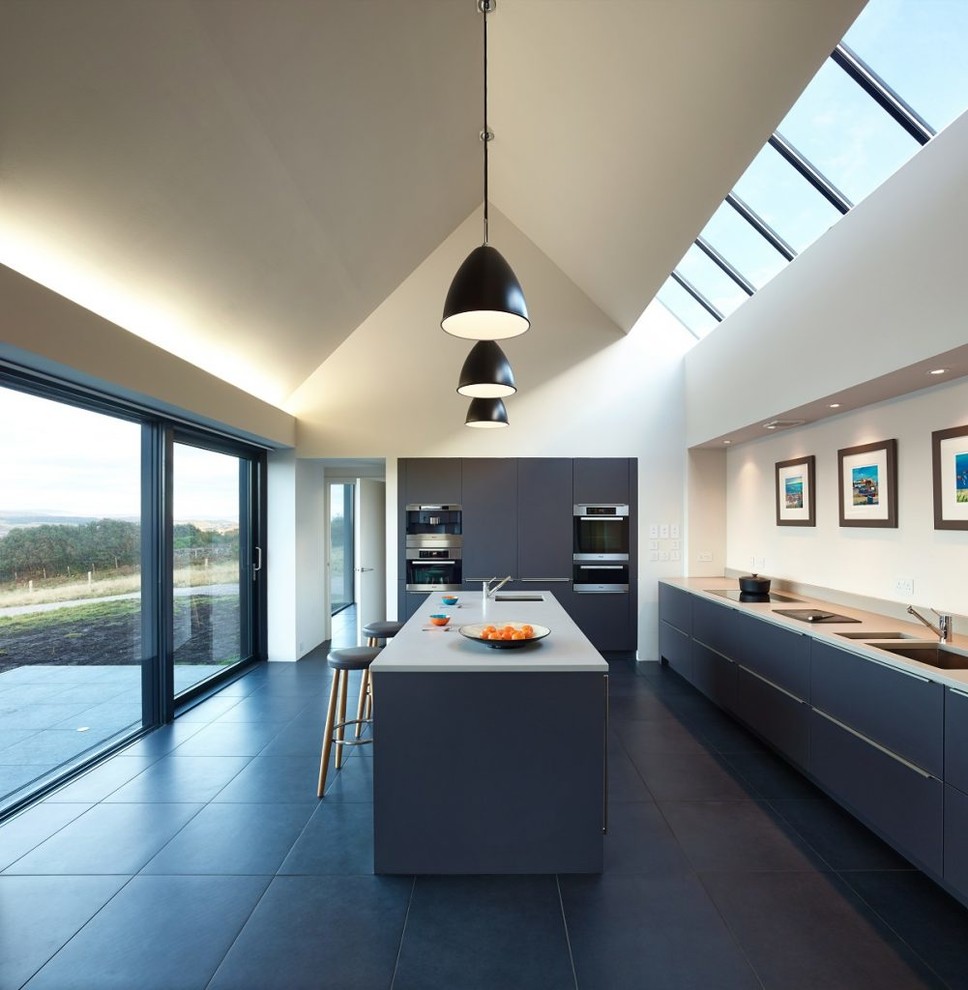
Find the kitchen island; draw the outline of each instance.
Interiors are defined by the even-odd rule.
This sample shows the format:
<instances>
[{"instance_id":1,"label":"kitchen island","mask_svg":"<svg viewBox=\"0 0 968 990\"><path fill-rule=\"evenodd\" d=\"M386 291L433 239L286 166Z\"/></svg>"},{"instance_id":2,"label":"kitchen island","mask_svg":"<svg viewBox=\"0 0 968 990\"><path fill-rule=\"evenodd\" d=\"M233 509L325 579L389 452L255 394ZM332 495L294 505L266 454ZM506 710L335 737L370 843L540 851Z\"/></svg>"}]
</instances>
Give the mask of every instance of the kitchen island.
<instances>
[{"instance_id":1,"label":"kitchen island","mask_svg":"<svg viewBox=\"0 0 968 990\"><path fill-rule=\"evenodd\" d=\"M482 595L462 595L456 607L442 606L440 595L431 595L371 665L374 699L374 869L382 874L492 874L593 873L602 871L605 822L605 764L607 720L607 664L549 591L498 594L483 607ZM462 637L457 627L482 623L526 622L550 628L550 636L513 649L499 649ZM450 614L450 625L442 629L429 625L430 613Z\"/></svg>"}]
</instances>

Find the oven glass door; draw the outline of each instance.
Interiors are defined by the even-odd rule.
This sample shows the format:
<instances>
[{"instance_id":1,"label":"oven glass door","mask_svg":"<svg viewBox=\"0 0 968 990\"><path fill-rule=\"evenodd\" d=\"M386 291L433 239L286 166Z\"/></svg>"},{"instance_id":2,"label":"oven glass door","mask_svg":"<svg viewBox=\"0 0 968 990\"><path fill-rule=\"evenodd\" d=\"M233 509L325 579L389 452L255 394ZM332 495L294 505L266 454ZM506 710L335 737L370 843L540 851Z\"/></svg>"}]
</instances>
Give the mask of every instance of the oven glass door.
<instances>
[{"instance_id":1,"label":"oven glass door","mask_svg":"<svg viewBox=\"0 0 968 990\"><path fill-rule=\"evenodd\" d=\"M573 588L576 593L628 593L629 569L628 563L593 563L576 561L574 565Z\"/></svg>"},{"instance_id":2,"label":"oven glass door","mask_svg":"<svg viewBox=\"0 0 968 990\"><path fill-rule=\"evenodd\" d=\"M421 557L407 560L407 577L406 586L408 591L429 591L462 590L462 570L460 557L452 552L420 550Z\"/></svg>"},{"instance_id":3,"label":"oven glass door","mask_svg":"<svg viewBox=\"0 0 968 990\"><path fill-rule=\"evenodd\" d=\"M579 554L612 555L623 555L627 557L629 553L629 520L627 516L575 516L574 521L574 553Z\"/></svg>"}]
</instances>

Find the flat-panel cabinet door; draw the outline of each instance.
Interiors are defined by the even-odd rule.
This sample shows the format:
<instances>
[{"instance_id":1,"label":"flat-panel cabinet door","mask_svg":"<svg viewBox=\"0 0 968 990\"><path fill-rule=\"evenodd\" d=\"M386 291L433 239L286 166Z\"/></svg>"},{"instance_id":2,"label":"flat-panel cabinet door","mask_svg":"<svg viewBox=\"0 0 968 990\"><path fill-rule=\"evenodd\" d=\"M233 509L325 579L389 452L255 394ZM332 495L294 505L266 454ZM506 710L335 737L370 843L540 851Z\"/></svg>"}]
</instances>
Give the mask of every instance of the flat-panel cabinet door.
<instances>
[{"instance_id":1,"label":"flat-panel cabinet door","mask_svg":"<svg viewBox=\"0 0 968 990\"><path fill-rule=\"evenodd\" d=\"M574 481L574 503L613 503L626 504L630 503L630 463L628 458L578 458L573 461Z\"/></svg>"},{"instance_id":2,"label":"flat-panel cabinet door","mask_svg":"<svg viewBox=\"0 0 968 990\"><path fill-rule=\"evenodd\" d=\"M812 686L811 701L814 707L825 712L939 778L943 776L944 718L944 690L942 685L912 672L901 670L815 640L812 645Z\"/></svg>"},{"instance_id":3,"label":"flat-panel cabinet door","mask_svg":"<svg viewBox=\"0 0 968 990\"><path fill-rule=\"evenodd\" d=\"M810 699L811 655L811 640L809 636L788 630L749 615L737 613L740 642L738 657L746 667L804 700Z\"/></svg>"},{"instance_id":4,"label":"flat-panel cabinet door","mask_svg":"<svg viewBox=\"0 0 968 990\"><path fill-rule=\"evenodd\" d=\"M658 609L660 618L690 636L693 629L692 612L695 596L688 592L660 581L658 585Z\"/></svg>"},{"instance_id":5,"label":"flat-panel cabinet door","mask_svg":"<svg viewBox=\"0 0 968 990\"><path fill-rule=\"evenodd\" d=\"M543 580L553 580L552 589L571 580L573 544L572 460L565 458L527 458L518 460L518 557L517 576L519 580L539 582Z\"/></svg>"},{"instance_id":6,"label":"flat-panel cabinet door","mask_svg":"<svg viewBox=\"0 0 968 990\"><path fill-rule=\"evenodd\" d=\"M401 489L404 494L403 504L462 504L462 467L460 458L409 458L400 460L400 469L403 475Z\"/></svg>"},{"instance_id":7,"label":"flat-panel cabinet door","mask_svg":"<svg viewBox=\"0 0 968 990\"><path fill-rule=\"evenodd\" d=\"M737 664L698 642L694 642L692 654L692 683L711 700L728 711L734 711L736 702L737 676Z\"/></svg>"},{"instance_id":8,"label":"flat-panel cabinet door","mask_svg":"<svg viewBox=\"0 0 968 990\"><path fill-rule=\"evenodd\" d=\"M508 576L517 577L517 541L518 535L517 512L518 503L517 482L518 465L515 459L476 458L463 460L463 579L469 583Z\"/></svg>"},{"instance_id":9,"label":"flat-panel cabinet door","mask_svg":"<svg viewBox=\"0 0 968 990\"><path fill-rule=\"evenodd\" d=\"M666 660L671 668L691 683L693 677L691 656L692 650L692 640L690 636L665 620L659 620L658 641L660 658Z\"/></svg>"},{"instance_id":10,"label":"flat-panel cabinet door","mask_svg":"<svg viewBox=\"0 0 968 990\"><path fill-rule=\"evenodd\" d=\"M901 853L937 876L942 875L943 839L943 785L941 781L893 756L818 712L811 711L810 771L820 784L849 810L879 833Z\"/></svg>"},{"instance_id":11,"label":"flat-panel cabinet door","mask_svg":"<svg viewBox=\"0 0 968 990\"><path fill-rule=\"evenodd\" d=\"M692 635L695 640L723 655L732 659L742 658L738 640L738 624L741 617L736 609L695 596L692 613Z\"/></svg>"},{"instance_id":12,"label":"flat-panel cabinet door","mask_svg":"<svg viewBox=\"0 0 968 990\"><path fill-rule=\"evenodd\" d=\"M968 795L946 784L945 789L944 824L944 879L953 888L963 903L968 904Z\"/></svg>"},{"instance_id":13,"label":"flat-panel cabinet door","mask_svg":"<svg viewBox=\"0 0 968 990\"><path fill-rule=\"evenodd\" d=\"M744 722L791 762L800 767L807 767L809 757L809 705L740 665L737 674L737 695L735 712Z\"/></svg>"},{"instance_id":14,"label":"flat-panel cabinet door","mask_svg":"<svg viewBox=\"0 0 968 990\"><path fill-rule=\"evenodd\" d=\"M968 692L953 688L945 688L945 762L944 775L946 783L952 784L968 795Z\"/></svg>"},{"instance_id":15,"label":"flat-panel cabinet door","mask_svg":"<svg viewBox=\"0 0 968 990\"><path fill-rule=\"evenodd\" d=\"M635 650L635 637L631 627L631 603L629 594L582 594L569 590L567 594L562 593L559 600L574 621L598 650L608 652Z\"/></svg>"}]
</instances>

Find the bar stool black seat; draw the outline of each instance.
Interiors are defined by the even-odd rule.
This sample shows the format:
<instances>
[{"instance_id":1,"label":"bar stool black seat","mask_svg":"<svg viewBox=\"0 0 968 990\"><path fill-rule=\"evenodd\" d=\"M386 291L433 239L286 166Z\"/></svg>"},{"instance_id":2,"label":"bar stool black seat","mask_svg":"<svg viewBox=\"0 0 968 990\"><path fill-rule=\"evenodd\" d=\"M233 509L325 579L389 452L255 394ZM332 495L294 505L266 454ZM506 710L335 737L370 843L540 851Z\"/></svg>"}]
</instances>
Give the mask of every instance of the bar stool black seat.
<instances>
[{"instance_id":1,"label":"bar stool black seat","mask_svg":"<svg viewBox=\"0 0 968 990\"><path fill-rule=\"evenodd\" d=\"M404 623L388 620L382 620L369 623L363 626L362 633L367 639L367 646L372 647L378 646L380 640L386 640L392 638L399 632Z\"/></svg>"},{"instance_id":2,"label":"bar stool black seat","mask_svg":"<svg viewBox=\"0 0 968 990\"><path fill-rule=\"evenodd\" d=\"M333 650L328 654L327 661L333 672L320 764L317 793L320 799L324 795L330 752L335 747L334 766L338 771L342 764L344 746L372 744L373 738L359 738L362 726L371 722L371 718L364 718L364 707L369 698L369 666L380 653L380 648L366 646L345 648ZM363 672L357 718L346 720L346 711L349 671L358 670ZM356 725L356 738L349 740L344 738L345 725Z\"/></svg>"}]
</instances>

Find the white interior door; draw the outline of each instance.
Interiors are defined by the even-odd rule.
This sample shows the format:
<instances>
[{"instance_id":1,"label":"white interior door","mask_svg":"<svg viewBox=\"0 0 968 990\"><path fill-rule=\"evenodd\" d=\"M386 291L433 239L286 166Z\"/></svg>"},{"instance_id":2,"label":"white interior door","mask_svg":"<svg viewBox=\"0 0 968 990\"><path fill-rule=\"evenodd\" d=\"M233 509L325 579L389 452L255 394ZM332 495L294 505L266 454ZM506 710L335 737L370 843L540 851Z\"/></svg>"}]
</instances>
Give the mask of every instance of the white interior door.
<instances>
[{"instance_id":1,"label":"white interior door","mask_svg":"<svg viewBox=\"0 0 968 990\"><path fill-rule=\"evenodd\" d=\"M356 483L355 526L355 597L357 605L357 641L362 643L362 627L372 621L380 621L386 618L386 567L385 480L360 478Z\"/></svg>"}]
</instances>

